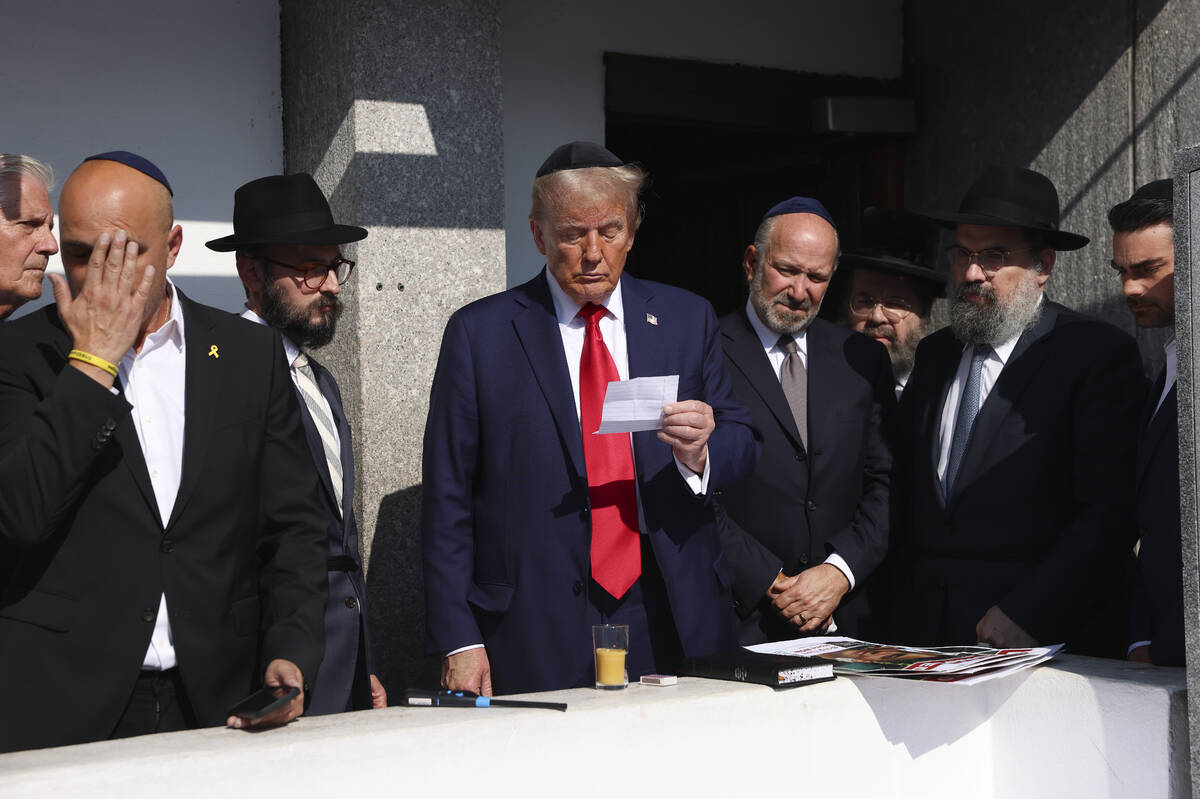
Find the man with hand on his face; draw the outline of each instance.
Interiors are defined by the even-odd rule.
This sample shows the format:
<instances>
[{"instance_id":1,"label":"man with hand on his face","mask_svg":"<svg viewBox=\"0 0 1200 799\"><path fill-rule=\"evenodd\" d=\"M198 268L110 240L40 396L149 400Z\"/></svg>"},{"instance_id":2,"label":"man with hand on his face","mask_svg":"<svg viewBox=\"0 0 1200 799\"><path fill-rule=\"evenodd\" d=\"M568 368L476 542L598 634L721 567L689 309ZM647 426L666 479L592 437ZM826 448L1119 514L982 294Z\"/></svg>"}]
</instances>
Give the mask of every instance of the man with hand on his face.
<instances>
[{"instance_id":1,"label":"man with hand on his face","mask_svg":"<svg viewBox=\"0 0 1200 799\"><path fill-rule=\"evenodd\" d=\"M544 272L522 286L477 301L457 311L447 323L431 394L424 444L422 522L428 641L431 652L443 657L442 686L484 694L547 690L594 684L593 624L629 625L628 676L677 670L682 657L712 655L732 646L728 571L714 529L711 495L749 473L759 452L747 410L734 399L722 365L715 315L707 302L685 291L622 274L641 219L638 195L646 174L595 143L574 141L551 152L534 179L530 225L535 244L548 263ZM607 384L614 380L678 374L678 401L664 406L661 430L596 435Z\"/></svg>"},{"instance_id":2,"label":"man with hand on his face","mask_svg":"<svg viewBox=\"0 0 1200 799\"><path fill-rule=\"evenodd\" d=\"M322 616L326 594L324 525L279 335L188 299L166 277L182 246L183 231L173 220L171 188L161 170L141 156L119 150L91 157L74 171L61 191L60 214L66 280L52 275L56 304L0 328L0 535L16 557L0 601L0 751L60 745L227 723L233 726L284 724L304 711L305 680L313 677L322 655ZM262 684L300 688L300 695L262 719L226 718L226 710Z\"/></svg>"},{"instance_id":3,"label":"man with hand on his face","mask_svg":"<svg viewBox=\"0 0 1200 799\"><path fill-rule=\"evenodd\" d=\"M54 215L48 195L53 183L53 173L47 165L29 156L0 153L0 322L27 302L41 297L42 283L49 257L59 251L53 233Z\"/></svg>"},{"instance_id":4,"label":"man with hand on his face","mask_svg":"<svg viewBox=\"0 0 1200 799\"><path fill-rule=\"evenodd\" d=\"M991 167L972 184L957 212L929 215L954 230L954 242L947 250L954 282L950 326L921 341L915 367L900 404L893 492L896 589L890 599L894 639L918 645L987 644L1004 648L1066 642L1073 651L1112 656L1121 648L1123 608L1110 608L1133 543L1130 499L1141 383L1140 359L1132 338L1111 325L1083 316L1043 297L1058 251L1080 249L1088 239L1059 229L1058 194L1049 178L1027 169Z\"/></svg>"},{"instance_id":5,"label":"man with hand on his face","mask_svg":"<svg viewBox=\"0 0 1200 799\"><path fill-rule=\"evenodd\" d=\"M1123 294L1138 326L1145 328L1170 328L1172 335L1165 347L1166 364L1147 395L1140 419L1136 466L1136 526L1140 542L1137 573L1130 615L1128 659L1160 665L1185 666L1179 495L1175 317L1174 266L1173 182L1163 178L1140 187L1129 199L1113 207L1107 216L1112 229L1112 267L1120 278Z\"/></svg>"},{"instance_id":6,"label":"man with hand on his face","mask_svg":"<svg viewBox=\"0 0 1200 799\"><path fill-rule=\"evenodd\" d=\"M764 439L763 454L749 479L723 489L718 499L718 531L734 573L734 608L741 621L738 641L744 645L820 632L836 621L838 632L855 637L874 637L866 583L887 550L890 450L883 427L895 404L892 373L884 346L816 316L838 262L838 237L831 215L818 200L796 196L769 209L742 260L750 290L746 308L721 319L722 345L736 396L746 403Z\"/></svg>"},{"instance_id":7,"label":"man with hand on his face","mask_svg":"<svg viewBox=\"0 0 1200 799\"><path fill-rule=\"evenodd\" d=\"M235 191L233 235L207 242L206 247L219 252L237 251L237 268L248 299L243 318L281 331L285 357L297 394L303 426L321 489L329 545L328 574L330 597L325 610L325 653L307 712L313 715L386 707L386 693L375 675L367 626L366 599L356 521L353 510L354 464L350 431L335 378L309 354L332 341L341 311L340 288L347 280L355 263L343 258L339 245L366 238L365 228L335 224L327 200L310 174L260 177Z\"/></svg>"}]
</instances>

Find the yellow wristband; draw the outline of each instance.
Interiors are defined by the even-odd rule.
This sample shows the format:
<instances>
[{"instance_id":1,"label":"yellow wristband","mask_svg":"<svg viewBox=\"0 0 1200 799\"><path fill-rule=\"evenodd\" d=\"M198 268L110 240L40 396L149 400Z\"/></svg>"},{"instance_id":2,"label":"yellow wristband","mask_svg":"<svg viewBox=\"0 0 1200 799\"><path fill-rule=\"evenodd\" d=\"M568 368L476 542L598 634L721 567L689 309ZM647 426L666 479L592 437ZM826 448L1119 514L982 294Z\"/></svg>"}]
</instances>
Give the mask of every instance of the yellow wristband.
<instances>
[{"instance_id":1,"label":"yellow wristband","mask_svg":"<svg viewBox=\"0 0 1200 799\"><path fill-rule=\"evenodd\" d=\"M118 367L114 364L97 356L91 354L77 349L72 349L68 354L68 359L76 360L102 369L114 377L118 377Z\"/></svg>"}]
</instances>

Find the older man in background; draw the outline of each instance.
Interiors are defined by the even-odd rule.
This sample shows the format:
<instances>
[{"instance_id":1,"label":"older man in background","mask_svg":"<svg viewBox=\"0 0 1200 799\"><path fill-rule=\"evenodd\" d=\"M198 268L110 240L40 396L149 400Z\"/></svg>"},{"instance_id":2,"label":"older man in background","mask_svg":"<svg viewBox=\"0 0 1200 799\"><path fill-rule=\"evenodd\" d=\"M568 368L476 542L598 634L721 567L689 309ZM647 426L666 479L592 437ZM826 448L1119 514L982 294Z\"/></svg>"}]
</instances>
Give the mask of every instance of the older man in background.
<instances>
[{"instance_id":1,"label":"older man in background","mask_svg":"<svg viewBox=\"0 0 1200 799\"><path fill-rule=\"evenodd\" d=\"M49 257L58 252L58 245L53 234L54 214L48 194L54 183L53 173L49 166L27 155L0 153L0 320L6 319L26 302L40 298Z\"/></svg>"}]
</instances>

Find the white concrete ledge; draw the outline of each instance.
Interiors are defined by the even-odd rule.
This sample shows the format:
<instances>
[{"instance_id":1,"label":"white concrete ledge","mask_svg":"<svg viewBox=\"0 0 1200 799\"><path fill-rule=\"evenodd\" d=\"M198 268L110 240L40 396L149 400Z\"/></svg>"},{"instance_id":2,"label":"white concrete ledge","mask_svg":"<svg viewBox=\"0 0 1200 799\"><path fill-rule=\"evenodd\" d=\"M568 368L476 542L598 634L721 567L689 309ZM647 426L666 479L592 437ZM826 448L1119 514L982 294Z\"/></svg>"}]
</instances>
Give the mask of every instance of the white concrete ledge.
<instances>
[{"instance_id":1,"label":"white concrete ledge","mask_svg":"<svg viewBox=\"0 0 1200 799\"><path fill-rule=\"evenodd\" d=\"M1184 670L1066 656L1030 672L973 687L866 678L845 679L778 692L765 687L685 678L675 687L632 686L622 693L580 689L537 695L571 705L567 713L543 710L402 708L302 719L284 729L254 734L217 728L0 756L0 797L156 797L270 796L439 797L486 793L488 797L774 796L836 791L838 795L928 796L948 790L973 797L1181 797L1190 795Z\"/></svg>"}]
</instances>

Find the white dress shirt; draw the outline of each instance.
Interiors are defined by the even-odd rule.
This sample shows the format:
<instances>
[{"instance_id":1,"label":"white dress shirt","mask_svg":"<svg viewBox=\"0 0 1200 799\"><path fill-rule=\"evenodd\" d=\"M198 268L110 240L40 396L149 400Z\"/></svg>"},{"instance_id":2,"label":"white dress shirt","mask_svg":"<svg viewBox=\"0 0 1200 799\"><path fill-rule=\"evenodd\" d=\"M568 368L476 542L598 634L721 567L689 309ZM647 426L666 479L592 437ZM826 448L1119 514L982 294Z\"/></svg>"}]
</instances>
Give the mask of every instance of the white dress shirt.
<instances>
[{"instance_id":1,"label":"white dress shirt","mask_svg":"<svg viewBox=\"0 0 1200 799\"><path fill-rule=\"evenodd\" d=\"M181 477L185 419L185 381L186 365L184 319L180 302L172 283L168 280L171 307L168 321L145 338L141 352L136 352L131 348L121 360L118 370L123 396L132 406L131 417L139 440L164 529L169 520L178 492ZM176 655L168 615L166 596L162 594L154 629L142 668L148 670L166 670L176 666Z\"/></svg>"},{"instance_id":2,"label":"white dress shirt","mask_svg":"<svg viewBox=\"0 0 1200 799\"><path fill-rule=\"evenodd\" d=\"M778 346L780 335L770 330L759 318L751 302L747 300L745 312L769 359L777 379L781 379L782 366L787 354L785 350ZM837 567L847 579L852 591L855 585L855 577L847 562L836 552L832 552L823 562ZM807 331L805 330L793 336L798 348L798 352L807 373L808 367L807 344Z\"/></svg>"},{"instance_id":3,"label":"white dress shirt","mask_svg":"<svg viewBox=\"0 0 1200 799\"><path fill-rule=\"evenodd\" d=\"M289 373L297 390L300 390L296 370L293 366L296 359L302 354L302 350L287 336L281 334L286 359L289 369ZM267 327L270 324L247 306L241 315L245 319ZM322 392L318 399L329 420L335 420L330 404ZM337 452L341 452L340 436L335 423L331 431Z\"/></svg>"},{"instance_id":4,"label":"white dress shirt","mask_svg":"<svg viewBox=\"0 0 1200 799\"><path fill-rule=\"evenodd\" d=\"M955 377L951 385L943 407L938 430L939 454L937 473L939 484L944 487L944 478L948 463L955 423L961 398L969 373L974 347L965 344ZM1019 333L1005 341L992 346L991 351L982 366L978 408L982 407L1016 346L1021 334Z\"/></svg>"}]
</instances>

